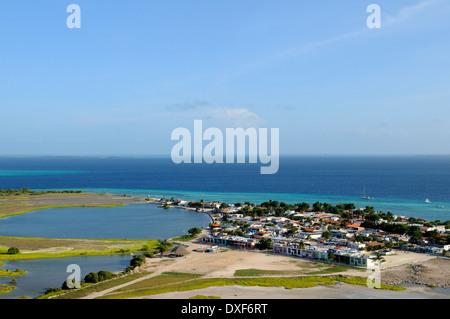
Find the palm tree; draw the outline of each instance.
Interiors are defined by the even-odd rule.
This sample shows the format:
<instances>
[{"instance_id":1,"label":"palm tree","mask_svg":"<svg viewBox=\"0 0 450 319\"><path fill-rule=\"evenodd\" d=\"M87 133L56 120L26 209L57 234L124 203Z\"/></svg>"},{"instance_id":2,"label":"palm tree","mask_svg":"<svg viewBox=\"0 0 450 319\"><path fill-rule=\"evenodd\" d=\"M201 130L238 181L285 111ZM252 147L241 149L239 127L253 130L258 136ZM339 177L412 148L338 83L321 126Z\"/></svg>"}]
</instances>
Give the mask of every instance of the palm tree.
<instances>
[{"instance_id":1,"label":"palm tree","mask_svg":"<svg viewBox=\"0 0 450 319\"><path fill-rule=\"evenodd\" d=\"M384 257L382 257L381 253L376 253L376 256L375 261L379 261L380 263L380 264L385 262L386 261Z\"/></svg>"},{"instance_id":2,"label":"palm tree","mask_svg":"<svg viewBox=\"0 0 450 319\"><path fill-rule=\"evenodd\" d=\"M301 241L298 243L298 247L301 249L303 249L305 245L303 241Z\"/></svg>"}]
</instances>

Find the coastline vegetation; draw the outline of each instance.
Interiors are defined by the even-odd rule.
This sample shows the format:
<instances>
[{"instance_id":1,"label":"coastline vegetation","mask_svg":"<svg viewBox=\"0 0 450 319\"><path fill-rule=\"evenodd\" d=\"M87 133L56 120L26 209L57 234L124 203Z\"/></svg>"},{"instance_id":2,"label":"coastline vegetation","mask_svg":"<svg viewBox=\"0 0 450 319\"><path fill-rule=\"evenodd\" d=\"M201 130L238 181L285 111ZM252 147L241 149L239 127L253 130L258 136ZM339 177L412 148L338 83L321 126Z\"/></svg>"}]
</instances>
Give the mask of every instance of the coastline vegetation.
<instances>
[{"instance_id":1,"label":"coastline vegetation","mask_svg":"<svg viewBox=\"0 0 450 319\"><path fill-rule=\"evenodd\" d=\"M124 206L124 203L104 204L66 204L56 205L38 206L31 208L27 210L19 211L25 206L19 202L14 205L5 205L6 209L2 209L2 212L0 212L0 218L3 218L18 215L24 214L38 210L48 209L55 208L61 208L82 207L94 207L111 208L119 206ZM13 210L13 212L6 212L9 210ZM3 207L0 205L1 209Z\"/></svg>"},{"instance_id":2,"label":"coastline vegetation","mask_svg":"<svg viewBox=\"0 0 450 319\"><path fill-rule=\"evenodd\" d=\"M7 294L9 293L15 289L17 288L14 286L9 286L5 284L0 284L0 295L3 294Z\"/></svg>"},{"instance_id":3,"label":"coastline vegetation","mask_svg":"<svg viewBox=\"0 0 450 319\"><path fill-rule=\"evenodd\" d=\"M200 228L196 227L195 227L188 230L188 235L184 235L179 237L172 238L172 241L189 241L195 239L200 234L202 230Z\"/></svg>"},{"instance_id":4,"label":"coastline vegetation","mask_svg":"<svg viewBox=\"0 0 450 319\"><path fill-rule=\"evenodd\" d=\"M11 277L15 277L22 276L28 273L27 272L23 270L17 269L14 271L4 269L0 269L0 278Z\"/></svg>"},{"instance_id":5,"label":"coastline vegetation","mask_svg":"<svg viewBox=\"0 0 450 319\"><path fill-rule=\"evenodd\" d=\"M79 194L83 192L80 190L66 190L60 191L56 190L52 190L34 191L28 188L24 188L22 189L0 189L0 196L9 196L30 195L34 195L55 194Z\"/></svg>"}]
</instances>

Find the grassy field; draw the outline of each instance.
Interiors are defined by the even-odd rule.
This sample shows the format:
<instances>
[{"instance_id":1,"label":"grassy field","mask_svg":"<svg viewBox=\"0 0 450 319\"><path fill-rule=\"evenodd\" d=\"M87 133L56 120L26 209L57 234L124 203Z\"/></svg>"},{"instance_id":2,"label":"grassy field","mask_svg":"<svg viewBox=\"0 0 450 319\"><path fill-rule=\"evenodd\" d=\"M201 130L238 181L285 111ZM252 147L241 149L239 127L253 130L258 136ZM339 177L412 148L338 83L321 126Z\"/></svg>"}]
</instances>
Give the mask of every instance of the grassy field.
<instances>
[{"instance_id":1,"label":"grassy field","mask_svg":"<svg viewBox=\"0 0 450 319\"><path fill-rule=\"evenodd\" d=\"M0 260L19 260L49 258L58 258L80 256L107 255L130 253L140 251L145 245L149 251L155 250L157 244L157 240L124 240L102 239L60 239L17 237L10 237L0 236ZM21 253L13 255L5 254L9 247L16 247L20 249Z\"/></svg>"},{"instance_id":2,"label":"grassy field","mask_svg":"<svg viewBox=\"0 0 450 319\"><path fill-rule=\"evenodd\" d=\"M156 287L168 285L174 283L182 282L194 279L201 277L201 275L195 274L186 273L170 272L166 272L160 275L125 287L117 290L114 292L121 292L132 291Z\"/></svg>"},{"instance_id":3,"label":"grassy field","mask_svg":"<svg viewBox=\"0 0 450 319\"><path fill-rule=\"evenodd\" d=\"M302 263L298 266L302 269L298 271L276 270L248 269L240 269L235 271L234 276L239 277L259 276L270 275L315 275L332 274L341 273L352 269L356 269L361 271L361 269L343 265L337 265L318 263L312 263L308 264Z\"/></svg>"},{"instance_id":4,"label":"grassy field","mask_svg":"<svg viewBox=\"0 0 450 319\"><path fill-rule=\"evenodd\" d=\"M178 277L177 278L168 276L164 281L165 283L156 286L146 287L141 284L139 289L125 291L121 290L117 292L104 296L98 299L123 299L137 297L142 297L171 292L182 291L186 291L200 289L211 287L232 286L236 285L241 286L279 287L283 287L287 289L300 288L308 288L323 285L333 285L337 282L341 282L354 285L367 285L367 278L359 277L329 277L325 276L321 277L316 276L294 277L249 278L215 278L193 279L182 281L182 278ZM386 285L382 284L381 289L398 290L405 290L405 288ZM151 284L149 281L147 284Z\"/></svg>"},{"instance_id":5,"label":"grassy field","mask_svg":"<svg viewBox=\"0 0 450 319\"><path fill-rule=\"evenodd\" d=\"M173 241L181 241L185 242L190 241L196 238L196 236L185 235L183 236L177 237L170 239Z\"/></svg>"},{"instance_id":6,"label":"grassy field","mask_svg":"<svg viewBox=\"0 0 450 319\"><path fill-rule=\"evenodd\" d=\"M112 207L124 205L124 203L141 203L145 202L143 199L130 196L121 195L117 195L89 193L81 193L74 191L52 192L46 193L20 190L17 192L5 193L5 190L0 190L0 218L22 214L41 209L71 207Z\"/></svg>"},{"instance_id":7,"label":"grassy field","mask_svg":"<svg viewBox=\"0 0 450 319\"><path fill-rule=\"evenodd\" d=\"M72 204L50 205L41 205L34 203L24 202L20 201L6 202L0 202L0 218L3 218L27 213L38 210L54 208L82 207L111 207L123 206L123 203L109 204Z\"/></svg>"},{"instance_id":8,"label":"grassy field","mask_svg":"<svg viewBox=\"0 0 450 319\"><path fill-rule=\"evenodd\" d=\"M235 271L234 276L239 277L257 276L270 275L282 275L293 274L296 272L288 271L271 270L251 269L240 269Z\"/></svg>"},{"instance_id":9,"label":"grassy field","mask_svg":"<svg viewBox=\"0 0 450 319\"><path fill-rule=\"evenodd\" d=\"M328 274L339 273L347 271L351 269L356 269L360 271L362 271L362 269L352 267L343 265L330 265L329 267L316 271L309 272L306 274L311 275L317 275Z\"/></svg>"}]
</instances>

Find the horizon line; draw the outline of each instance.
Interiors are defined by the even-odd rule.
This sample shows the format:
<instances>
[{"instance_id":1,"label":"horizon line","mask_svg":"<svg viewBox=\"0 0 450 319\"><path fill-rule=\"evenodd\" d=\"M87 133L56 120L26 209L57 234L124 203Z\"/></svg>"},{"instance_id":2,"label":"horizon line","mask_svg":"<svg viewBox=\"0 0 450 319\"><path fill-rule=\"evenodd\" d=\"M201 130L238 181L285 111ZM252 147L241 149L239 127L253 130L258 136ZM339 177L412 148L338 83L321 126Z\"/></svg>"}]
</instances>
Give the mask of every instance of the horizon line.
<instances>
[{"instance_id":1,"label":"horizon line","mask_svg":"<svg viewBox=\"0 0 450 319\"><path fill-rule=\"evenodd\" d=\"M1 155L0 153L0 158L166 158L170 159L172 156L165 154L75 154L70 155L56 154L7 154ZM350 154L328 153L308 153L306 154L279 154L280 157L309 157L313 156L318 157L325 157L329 156L332 157L416 157L414 156L421 157L421 156L428 157L450 157L450 154L398 154L393 153L381 154ZM247 153L246 158L249 157Z\"/></svg>"}]
</instances>

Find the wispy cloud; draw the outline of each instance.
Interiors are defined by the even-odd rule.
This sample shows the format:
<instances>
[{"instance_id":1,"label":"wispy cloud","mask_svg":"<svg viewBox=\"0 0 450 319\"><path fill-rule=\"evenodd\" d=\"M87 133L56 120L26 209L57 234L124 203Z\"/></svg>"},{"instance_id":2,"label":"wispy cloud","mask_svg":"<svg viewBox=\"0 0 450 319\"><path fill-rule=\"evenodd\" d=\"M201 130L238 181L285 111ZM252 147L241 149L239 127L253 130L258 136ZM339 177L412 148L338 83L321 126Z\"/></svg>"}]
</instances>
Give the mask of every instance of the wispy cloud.
<instances>
[{"instance_id":1,"label":"wispy cloud","mask_svg":"<svg viewBox=\"0 0 450 319\"><path fill-rule=\"evenodd\" d=\"M395 15L383 14L385 20L383 22L383 26L387 26L405 21L422 12L428 8L432 6L442 2L442 0L425 0L413 5L401 8Z\"/></svg>"},{"instance_id":2,"label":"wispy cloud","mask_svg":"<svg viewBox=\"0 0 450 319\"><path fill-rule=\"evenodd\" d=\"M297 58L315 53L319 50L344 41L358 37L373 31L364 25L361 29L345 33L324 39L281 50L269 56L266 56L252 61L241 67L233 73L226 76L222 76L221 82L226 82L242 75L252 70L261 68L291 59ZM382 7L382 28L391 26L406 21L414 16L419 14L430 7L443 2L443 0L424 0L412 5L401 8L394 14L385 13Z\"/></svg>"},{"instance_id":3,"label":"wispy cloud","mask_svg":"<svg viewBox=\"0 0 450 319\"><path fill-rule=\"evenodd\" d=\"M237 108L223 107L221 108L212 108L206 111L204 115L207 119L215 121L219 121L225 124L233 125L231 126L235 127L257 127L263 123L263 121L256 113L252 112L246 108Z\"/></svg>"}]
</instances>

